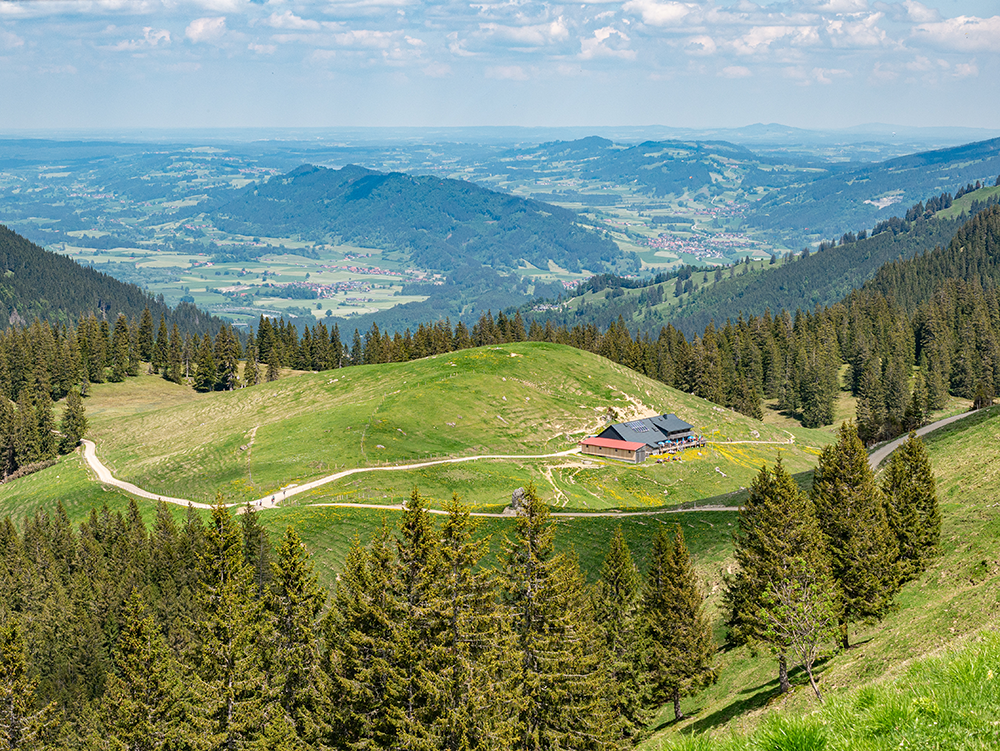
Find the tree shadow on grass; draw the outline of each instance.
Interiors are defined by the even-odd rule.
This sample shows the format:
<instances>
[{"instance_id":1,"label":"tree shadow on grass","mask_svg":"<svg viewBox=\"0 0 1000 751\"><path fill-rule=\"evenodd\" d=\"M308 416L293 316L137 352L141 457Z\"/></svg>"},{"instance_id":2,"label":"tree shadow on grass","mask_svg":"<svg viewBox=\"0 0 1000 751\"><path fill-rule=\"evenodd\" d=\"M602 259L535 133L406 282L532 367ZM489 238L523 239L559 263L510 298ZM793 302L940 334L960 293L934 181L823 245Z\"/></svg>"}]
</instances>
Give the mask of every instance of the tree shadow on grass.
<instances>
[{"instance_id":1,"label":"tree shadow on grass","mask_svg":"<svg viewBox=\"0 0 1000 751\"><path fill-rule=\"evenodd\" d=\"M777 676L769 681L741 690L732 702L709 714L696 720L679 732L686 734L696 734L715 729L726 724L740 715L766 707L771 701L781 696L778 690L779 682ZM789 679L793 690L803 687L812 692L807 673L804 669L797 667L789 671ZM813 669L818 678L828 667L829 658L824 658L816 663ZM671 719L654 729L656 730L668 728L677 722ZM688 716L696 716L699 710L692 710Z\"/></svg>"}]
</instances>

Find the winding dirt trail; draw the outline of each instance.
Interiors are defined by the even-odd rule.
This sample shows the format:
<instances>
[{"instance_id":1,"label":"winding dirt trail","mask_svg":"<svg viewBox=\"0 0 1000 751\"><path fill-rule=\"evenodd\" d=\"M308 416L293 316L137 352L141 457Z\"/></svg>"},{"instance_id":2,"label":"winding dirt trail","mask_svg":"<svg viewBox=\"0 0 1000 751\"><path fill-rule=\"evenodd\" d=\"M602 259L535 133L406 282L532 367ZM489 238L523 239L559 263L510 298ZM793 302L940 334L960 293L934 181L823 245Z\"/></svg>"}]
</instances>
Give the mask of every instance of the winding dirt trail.
<instances>
[{"instance_id":1,"label":"winding dirt trail","mask_svg":"<svg viewBox=\"0 0 1000 751\"><path fill-rule=\"evenodd\" d=\"M525 460L530 459L562 458L579 454L580 450L575 448L562 452L540 455L482 455L436 460L406 465L354 468L335 473L304 484L285 488L251 502L258 509L275 508L282 501L339 479L363 472L403 471L445 464L452 464L478 460L507 459ZM101 482L142 498L203 509L210 509L212 505L153 493L128 482L117 479L96 455L96 445L88 439L83 439L84 459ZM608 517L649 516L696 511L733 511L734 507L707 505L693 508L641 511L567 512L552 512L554 517ZM319 503L310 505L321 507L361 508L394 511L402 511L404 506L357 503ZM508 518L512 514L472 512L471 516L493 518ZM448 514L439 509L427 509L430 514ZM232 503L227 507L243 507L245 503Z\"/></svg>"},{"instance_id":2,"label":"winding dirt trail","mask_svg":"<svg viewBox=\"0 0 1000 751\"><path fill-rule=\"evenodd\" d=\"M875 471L882 462L897 448L907 439L908 435L903 435L879 448L870 455L868 460L870 468ZM976 410L971 411L942 419L918 429L915 431L918 436L923 436L938 429L974 414Z\"/></svg>"}]
</instances>

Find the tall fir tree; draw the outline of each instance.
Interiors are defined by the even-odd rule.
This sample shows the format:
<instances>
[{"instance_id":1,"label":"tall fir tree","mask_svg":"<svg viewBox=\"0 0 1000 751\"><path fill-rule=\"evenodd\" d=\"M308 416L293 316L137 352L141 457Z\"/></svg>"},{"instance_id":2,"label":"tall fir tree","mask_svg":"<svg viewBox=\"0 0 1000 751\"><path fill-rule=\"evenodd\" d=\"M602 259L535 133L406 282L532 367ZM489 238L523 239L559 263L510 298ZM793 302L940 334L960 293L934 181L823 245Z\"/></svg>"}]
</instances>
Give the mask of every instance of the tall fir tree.
<instances>
[{"instance_id":1,"label":"tall fir tree","mask_svg":"<svg viewBox=\"0 0 1000 751\"><path fill-rule=\"evenodd\" d=\"M60 430L62 434L60 441L60 453L69 453L78 446L87 429L87 421L82 398L79 391L72 388L67 395L65 409L60 424Z\"/></svg>"},{"instance_id":2,"label":"tall fir tree","mask_svg":"<svg viewBox=\"0 0 1000 751\"><path fill-rule=\"evenodd\" d=\"M201 341L196 357L196 367L194 381L194 388L199 391L211 391L216 387L217 379L217 371L216 362L212 350L212 341L206 333Z\"/></svg>"},{"instance_id":3,"label":"tall fir tree","mask_svg":"<svg viewBox=\"0 0 1000 751\"><path fill-rule=\"evenodd\" d=\"M941 519L936 492L936 483L924 442L912 431L901 446L894 451L883 474L881 485L889 524L898 544L901 576L905 582L914 579L924 571L930 559L939 552Z\"/></svg>"},{"instance_id":4,"label":"tall fir tree","mask_svg":"<svg viewBox=\"0 0 1000 751\"><path fill-rule=\"evenodd\" d=\"M595 616L603 631L609 662L610 686L613 692L611 708L620 726L618 733L623 741L634 741L639 737L649 720L648 706L650 689L645 666L647 643L641 617L641 578L619 524L612 536L594 593Z\"/></svg>"},{"instance_id":5,"label":"tall fir tree","mask_svg":"<svg viewBox=\"0 0 1000 751\"><path fill-rule=\"evenodd\" d=\"M46 732L52 727L54 708L51 704L40 708L36 706L36 695L37 683L28 676L26 661L26 647L21 628L15 620L9 619L6 623L0 624L0 745L11 751L33 751L48 748Z\"/></svg>"},{"instance_id":6,"label":"tall fir tree","mask_svg":"<svg viewBox=\"0 0 1000 751\"><path fill-rule=\"evenodd\" d=\"M812 503L778 459L773 470L764 465L752 483L746 501L739 513L738 530L733 534L734 554L738 568L734 574L726 579L725 599L728 611L729 640L737 644L765 641L766 624L761 620L760 605L771 584L789 579L793 570L803 564L811 570L820 570L829 565L827 545L819 526ZM782 692L789 690L787 647L777 644L775 649L778 660L779 687Z\"/></svg>"},{"instance_id":7,"label":"tall fir tree","mask_svg":"<svg viewBox=\"0 0 1000 751\"><path fill-rule=\"evenodd\" d=\"M647 667L653 705L658 706L666 702L672 702L676 721L683 718L680 705L681 699L714 682L716 675L713 666L715 647L710 625L704 613L703 600L682 532L678 526L672 542L662 524L653 543L650 569L643 595L643 623L648 644Z\"/></svg>"},{"instance_id":8,"label":"tall fir tree","mask_svg":"<svg viewBox=\"0 0 1000 751\"><path fill-rule=\"evenodd\" d=\"M849 625L854 622L879 620L892 610L900 579L898 544L888 523L882 495L868 462L868 456L853 423L843 423L840 429L837 442L823 449L814 476L810 496L814 505L817 519L829 546L832 575L840 591L841 605L841 647L849 649Z\"/></svg>"}]
</instances>

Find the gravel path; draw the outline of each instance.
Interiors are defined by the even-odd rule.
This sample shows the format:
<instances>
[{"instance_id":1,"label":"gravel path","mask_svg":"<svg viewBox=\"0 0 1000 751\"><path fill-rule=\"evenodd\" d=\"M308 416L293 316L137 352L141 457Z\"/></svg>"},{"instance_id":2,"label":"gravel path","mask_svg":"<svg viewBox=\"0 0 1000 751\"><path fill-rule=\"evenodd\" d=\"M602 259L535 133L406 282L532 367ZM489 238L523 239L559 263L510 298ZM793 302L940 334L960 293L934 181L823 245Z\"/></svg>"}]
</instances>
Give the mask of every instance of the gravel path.
<instances>
[{"instance_id":1,"label":"gravel path","mask_svg":"<svg viewBox=\"0 0 1000 751\"><path fill-rule=\"evenodd\" d=\"M878 449L869 456L869 465L873 471L897 448L906 440L908 436L904 435L886 444ZM940 428L974 414L976 409L968 412L942 419L918 429L915 431L918 436L923 436Z\"/></svg>"},{"instance_id":2,"label":"gravel path","mask_svg":"<svg viewBox=\"0 0 1000 751\"><path fill-rule=\"evenodd\" d=\"M579 449L575 448L562 452L540 455L483 455L436 460L406 465L347 469L301 485L288 487L251 502L258 509L274 508L282 501L339 479L362 472L379 472L409 470L438 465L490 459L540 459L568 457L579 453ZM114 477L111 472L97 457L95 443L83 438L84 458L101 482L140 497L180 505L191 505L196 508L211 509L212 505L183 499L155 494ZM685 508L645 511L567 512L553 512L552 516L566 518L647 516L697 511L733 511L734 507L709 505L695 508ZM326 507L361 508L400 511L404 509L402 505L388 505L357 503L321 503L312 505ZM506 518L512 514L473 512L471 517ZM428 513L443 514L448 512L438 509L428 509ZM228 507L242 507L245 503L232 503Z\"/></svg>"}]
</instances>

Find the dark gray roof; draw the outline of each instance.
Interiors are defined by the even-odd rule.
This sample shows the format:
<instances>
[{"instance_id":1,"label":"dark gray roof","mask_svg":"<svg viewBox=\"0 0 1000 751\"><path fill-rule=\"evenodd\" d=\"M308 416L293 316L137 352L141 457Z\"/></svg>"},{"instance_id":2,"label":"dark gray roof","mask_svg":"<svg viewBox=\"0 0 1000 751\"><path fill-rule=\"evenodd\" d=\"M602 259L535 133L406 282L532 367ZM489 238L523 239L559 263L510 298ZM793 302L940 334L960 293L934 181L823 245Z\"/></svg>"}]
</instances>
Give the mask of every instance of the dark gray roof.
<instances>
[{"instance_id":1,"label":"dark gray roof","mask_svg":"<svg viewBox=\"0 0 1000 751\"><path fill-rule=\"evenodd\" d=\"M663 441L677 438L687 435L691 430L693 426L678 418L675 414L670 413L649 418L611 425L602 432L598 437L643 443L654 448Z\"/></svg>"}]
</instances>

